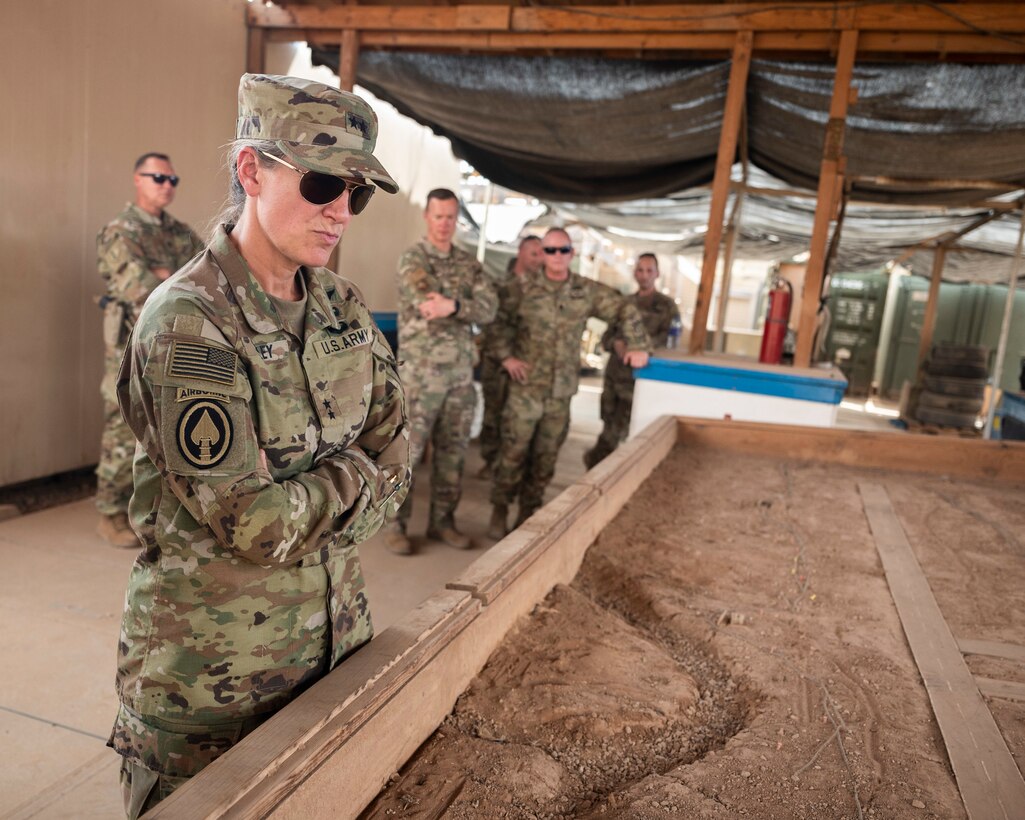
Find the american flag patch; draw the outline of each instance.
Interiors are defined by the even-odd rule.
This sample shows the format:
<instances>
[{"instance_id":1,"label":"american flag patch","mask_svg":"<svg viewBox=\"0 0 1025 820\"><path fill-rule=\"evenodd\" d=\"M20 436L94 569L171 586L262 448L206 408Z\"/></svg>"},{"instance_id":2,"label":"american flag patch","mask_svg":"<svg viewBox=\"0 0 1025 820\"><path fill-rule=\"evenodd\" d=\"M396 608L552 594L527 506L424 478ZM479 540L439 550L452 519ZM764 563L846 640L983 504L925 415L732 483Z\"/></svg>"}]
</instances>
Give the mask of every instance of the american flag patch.
<instances>
[{"instance_id":1,"label":"american flag patch","mask_svg":"<svg viewBox=\"0 0 1025 820\"><path fill-rule=\"evenodd\" d=\"M172 342L168 370L168 375L207 381L229 386L234 386L238 356L234 352L202 343L186 342L176 340Z\"/></svg>"}]
</instances>

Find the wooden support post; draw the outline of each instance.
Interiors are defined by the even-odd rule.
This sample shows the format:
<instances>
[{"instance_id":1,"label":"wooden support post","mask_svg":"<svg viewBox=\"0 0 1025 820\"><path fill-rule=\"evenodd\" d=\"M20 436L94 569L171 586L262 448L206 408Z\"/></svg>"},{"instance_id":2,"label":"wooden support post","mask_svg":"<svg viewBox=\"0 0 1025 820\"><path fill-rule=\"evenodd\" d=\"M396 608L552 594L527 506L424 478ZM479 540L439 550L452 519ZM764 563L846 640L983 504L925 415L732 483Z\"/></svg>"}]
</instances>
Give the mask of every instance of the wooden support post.
<instances>
[{"instance_id":1,"label":"wooden support post","mask_svg":"<svg viewBox=\"0 0 1025 820\"><path fill-rule=\"evenodd\" d=\"M346 29L341 32L341 43L339 51L339 77L341 90L352 92L356 82L360 43L359 32L354 29Z\"/></svg>"},{"instance_id":2,"label":"wooden support post","mask_svg":"<svg viewBox=\"0 0 1025 820\"><path fill-rule=\"evenodd\" d=\"M724 217L730 186L730 175L739 135L754 34L750 31L738 31L733 52L727 94L712 188L708 227L705 237L701 280L695 304L689 349L692 354L704 352L708 315L713 290L720 243L722 238Z\"/></svg>"},{"instance_id":3,"label":"wooden support post","mask_svg":"<svg viewBox=\"0 0 1025 820\"><path fill-rule=\"evenodd\" d=\"M948 246L942 242L935 247L932 271L923 321L919 347L917 371L919 378L932 345L936 317L938 305L938 297Z\"/></svg>"},{"instance_id":4,"label":"wooden support post","mask_svg":"<svg viewBox=\"0 0 1025 820\"><path fill-rule=\"evenodd\" d=\"M817 315L821 294L829 229L833 216L838 173L843 150L845 121L850 95L850 86L857 47L858 34L857 30L841 31L833 90L820 170L816 209L810 246L810 254L806 269L800 308L794 366L807 367L811 364Z\"/></svg>"},{"instance_id":5,"label":"wooden support post","mask_svg":"<svg viewBox=\"0 0 1025 820\"><path fill-rule=\"evenodd\" d=\"M247 31L246 73L264 73L265 58L265 50L266 30L261 27L250 26Z\"/></svg>"},{"instance_id":6,"label":"wooden support post","mask_svg":"<svg viewBox=\"0 0 1025 820\"><path fill-rule=\"evenodd\" d=\"M725 349L725 322L731 284L731 279L737 235L739 228L744 192L742 188L735 192L734 206L726 230L726 235L724 245L724 258L717 309L713 346L713 350L718 353L723 353Z\"/></svg>"}]
</instances>

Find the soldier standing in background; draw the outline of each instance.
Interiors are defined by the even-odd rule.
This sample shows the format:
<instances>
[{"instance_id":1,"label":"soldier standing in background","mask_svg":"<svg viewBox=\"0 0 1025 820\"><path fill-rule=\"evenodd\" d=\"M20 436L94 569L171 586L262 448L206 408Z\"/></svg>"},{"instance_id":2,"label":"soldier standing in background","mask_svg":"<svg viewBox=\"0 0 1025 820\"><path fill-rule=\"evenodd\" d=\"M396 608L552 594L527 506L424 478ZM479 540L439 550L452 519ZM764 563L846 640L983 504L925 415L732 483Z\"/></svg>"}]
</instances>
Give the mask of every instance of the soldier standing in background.
<instances>
[{"instance_id":1,"label":"soldier standing in background","mask_svg":"<svg viewBox=\"0 0 1025 820\"><path fill-rule=\"evenodd\" d=\"M554 227L546 233L542 241L545 257L543 275L528 277L502 306L498 318L495 351L512 381L501 421L501 442L492 492L493 512L487 534L498 539L507 533L508 506L519 497L517 526L543 504L544 492L553 477L558 451L567 436L570 417L570 400L578 389L581 339L587 318L592 315L622 329L626 347L622 361L633 368L647 365L650 343L640 316L630 300L606 285L569 272L574 247L566 231Z\"/></svg>"},{"instance_id":2,"label":"soldier standing in background","mask_svg":"<svg viewBox=\"0 0 1025 820\"><path fill-rule=\"evenodd\" d=\"M433 189L428 195L425 211L426 237L401 256L398 274L399 309L398 314L400 373L407 397L411 431L410 456L413 467L420 462L428 441L432 442L431 496L427 536L457 548L471 548L472 541L457 529L453 516L461 495L462 476L476 399L473 378L475 351L472 325L492 322L498 302L493 288L476 258L453 245L459 205L456 195L448 189ZM385 543L396 554L412 554L412 545L406 533L412 509L412 491L399 511L398 521L386 528Z\"/></svg>"},{"instance_id":3,"label":"soldier standing in background","mask_svg":"<svg viewBox=\"0 0 1025 820\"><path fill-rule=\"evenodd\" d=\"M631 415L634 384L633 369L622 361L626 350L626 341L620 328L611 324L602 338L602 346L611 353L605 369L601 402L601 416L604 426L595 446L585 453L584 462L589 470L612 452L628 435ZM659 274L657 259L653 253L643 253L638 258L633 275L639 287L632 299L640 314L652 343L658 347L664 347L673 318L679 318L679 311L673 299L656 291L655 284Z\"/></svg>"},{"instance_id":4,"label":"soldier standing in background","mask_svg":"<svg viewBox=\"0 0 1025 820\"><path fill-rule=\"evenodd\" d=\"M132 492L132 463L136 441L117 408L116 378L129 334L145 301L154 288L203 249L203 244L189 226L173 218L165 210L173 201L179 180L167 155L150 151L136 161L134 170L135 202L127 204L124 210L97 235L98 269L107 289L100 302L104 312L103 329L106 367L100 389L104 404L104 424L97 474L96 505L101 517L97 532L115 547L137 547L139 543L127 520L128 503Z\"/></svg>"},{"instance_id":5,"label":"soldier standing in background","mask_svg":"<svg viewBox=\"0 0 1025 820\"><path fill-rule=\"evenodd\" d=\"M501 365L501 360L494 354L496 324L492 323L485 329L481 353L480 376L484 401L483 423L480 435L480 452L484 462L478 477L490 479L500 446L500 418L507 398L509 377ZM529 235L520 241L517 256L509 262L505 277L496 287L499 303L508 300L510 291L529 274L534 274L542 268L544 256L540 236Z\"/></svg>"}]
</instances>

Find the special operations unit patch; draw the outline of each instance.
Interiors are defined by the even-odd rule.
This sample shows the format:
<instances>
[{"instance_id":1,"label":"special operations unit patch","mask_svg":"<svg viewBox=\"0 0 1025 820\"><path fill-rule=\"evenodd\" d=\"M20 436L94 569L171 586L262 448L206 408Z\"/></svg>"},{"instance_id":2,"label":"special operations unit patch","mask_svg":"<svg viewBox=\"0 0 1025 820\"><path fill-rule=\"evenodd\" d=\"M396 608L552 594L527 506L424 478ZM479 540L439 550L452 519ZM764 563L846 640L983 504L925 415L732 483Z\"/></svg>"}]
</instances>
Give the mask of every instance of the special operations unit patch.
<instances>
[{"instance_id":1,"label":"special operations unit patch","mask_svg":"<svg viewBox=\"0 0 1025 820\"><path fill-rule=\"evenodd\" d=\"M233 429L230 417L223 407L217 401L199 400L189 405L181 415L177 423L176 438L179 452L188 464L201 469L214 467L222 461L230 450L233 437Z\"/></svg>"},{"instance_id":2,"label":"special operations unit patch","mask_svg":"<svg viewBox=\"0 0 1025 820\"><path fill-rule=\"evenodd\" d=\"M198 341L194 342L172 340L167 372L171 376L207 381L228 386L234 386L238 357L233 351Z\"/></svg>"}]
</instances>

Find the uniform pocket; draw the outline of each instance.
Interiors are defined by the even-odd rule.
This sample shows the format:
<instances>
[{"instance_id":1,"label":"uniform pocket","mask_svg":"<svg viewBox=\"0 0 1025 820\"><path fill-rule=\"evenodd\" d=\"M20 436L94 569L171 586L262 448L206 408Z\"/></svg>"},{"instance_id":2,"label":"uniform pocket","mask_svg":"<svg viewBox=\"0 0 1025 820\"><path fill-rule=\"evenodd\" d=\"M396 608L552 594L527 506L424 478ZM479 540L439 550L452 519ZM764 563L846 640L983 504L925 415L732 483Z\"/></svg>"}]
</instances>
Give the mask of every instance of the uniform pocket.
<instances>
[{"instance_id":1,"label":"uniform pocket","mask_svg":"<svg viewBox=\"0 0 1025 820\"><path fill-rule=\"evenodd\" d=\"M313 404L322 428L322 445L331 450L344 449L360 434L368 413L373 383L373 358L369 342L346 350L343 339L329 337L311 340L304 355L304 361Z\"/></svg>"}]
</instances>

